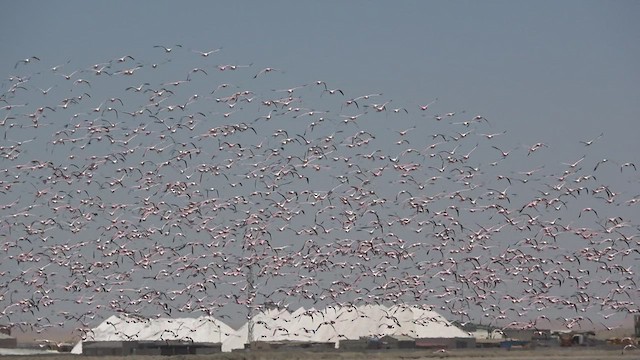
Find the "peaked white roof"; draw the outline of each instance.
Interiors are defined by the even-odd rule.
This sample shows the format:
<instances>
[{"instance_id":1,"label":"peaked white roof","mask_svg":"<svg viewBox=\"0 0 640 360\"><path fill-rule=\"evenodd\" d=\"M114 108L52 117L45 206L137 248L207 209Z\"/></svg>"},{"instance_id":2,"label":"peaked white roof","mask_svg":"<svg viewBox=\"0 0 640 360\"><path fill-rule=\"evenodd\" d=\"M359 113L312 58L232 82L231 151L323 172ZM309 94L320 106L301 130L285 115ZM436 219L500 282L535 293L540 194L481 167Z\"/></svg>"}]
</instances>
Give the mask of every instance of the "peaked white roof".
<instances>
[{"instance_id":1,"label":"peaked white roof","mask_svg":"<svg viewBox=\"0 0 640 360\"><path fill-rule=\"evenodd\" d=\"M89 333L86 341L149 341L180 340L198 342L207 342L220 343L224 341L226 337L236 331L224 323L212 317L206 316L195 318L172 318L146 319L135 317L114 315L106 319ZM82 354L82 342L78 342L71 351L75 354Z\"/></svg>"},{"instance_id":2,"label":"peaked white roof","mask_svg":"<svg viewBox=\"0 0 640 360\"><path fill-rule=\"evenodd\" d=\"M338 348L340 340L355 339L362 337L381 337L387 335L402 335L414 338L467 338L472 336L449 322L442 316L436 312L423 309L417 306L396 305L391 307L380 305L363 305L359 306L330 306L322 310L299 308L292 313L285 309L269 309L253 316L253 341L278 341L335 342ZM87 340L93 341L160 340L184 340L198 342L221 342L225 352L243 348L248 339L249 323L245 323L240 329L234 330L224 323L212 317L186 318L174 319L164 318L151 320L132 317L111 316L94 329ZM82 353L82 344L78 343L71 352L77 354Z\"/></svg>"},{"instance_id":3,"label":"peaked white roof","mask_svg":"<svg viewBox=\"0 0 640 360\"><path fill-rule=\"evenodd\" d=\"M351 339L358 339L362 337L381 337L387 335L402 335L414 338L467 338L472 336L452 324L439 314L416 306L396 306L388 307L380 305L365 305L345 307L331 306L321 310L299 308L292 313L285 310L276 311L272 310L257 314L253 318L254 329L253 336L253 341L284 341L335 342L338 348L340 340ZM223 341L222 350L227 351L243 348L248 338L248 323Z\"/></svg>"}]
</instances>

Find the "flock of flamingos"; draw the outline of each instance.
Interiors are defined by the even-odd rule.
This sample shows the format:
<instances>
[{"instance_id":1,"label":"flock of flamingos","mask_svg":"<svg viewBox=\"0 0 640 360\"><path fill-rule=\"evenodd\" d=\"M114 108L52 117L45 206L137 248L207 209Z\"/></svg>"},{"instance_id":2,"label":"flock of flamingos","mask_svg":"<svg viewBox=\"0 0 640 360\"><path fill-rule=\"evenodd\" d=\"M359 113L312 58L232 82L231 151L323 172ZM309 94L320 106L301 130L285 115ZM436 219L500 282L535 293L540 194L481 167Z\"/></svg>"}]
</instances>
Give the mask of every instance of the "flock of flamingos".
<instances>
[{"instance_id":1,"label":"flock of flamingos","mask_svg":"<svg viewBox=\"0 0 640 360\"><path fill-rule=\"evenodd\" d=\"M559 327L604 330L618 327L639 309L638 267L640 255L639 217L640 193L628 192L640 182L634 159L607 159L598 154L608 140L605 132L577 140L568 135L564 146L514 135L502 128L498 114L476 114L457 109L441 109L436 97L417 103L387 95L382 89L354 94L346 85L292 76L284 69L251 63L223 63L224 49L202 50L160 45L148 48L149 60L135 54L114 57L94 64L50 63L41 55L21 59L0 82L0 324L38 333L54 328L74 329L79 336L112 314L124 313L151 318L209 315L238 322L273 305L282 308L410 304L436 310L451 320L527 328Z\"/></svg>"}]
</instances>

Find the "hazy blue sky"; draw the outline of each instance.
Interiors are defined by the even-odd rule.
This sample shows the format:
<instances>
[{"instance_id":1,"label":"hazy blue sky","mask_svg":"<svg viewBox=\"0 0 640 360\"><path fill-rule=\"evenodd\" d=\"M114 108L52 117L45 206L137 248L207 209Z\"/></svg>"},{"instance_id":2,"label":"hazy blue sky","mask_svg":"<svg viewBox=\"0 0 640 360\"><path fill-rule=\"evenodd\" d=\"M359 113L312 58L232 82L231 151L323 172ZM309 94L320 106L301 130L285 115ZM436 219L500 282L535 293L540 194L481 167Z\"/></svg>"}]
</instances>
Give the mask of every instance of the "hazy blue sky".
<instances>
[{"instance_id":1,"label":"hazy blue sky","mask_svg":"<svg viewBox=\"0 0 640 360\"><path fill-rule=\"evenodd\" d=\"M345 97L336 102L325 93L314 99L335 117L355 113L353 106L346 111L340 105L344 100L366 94L383 93L375 102L391 101L388 108L407 108L406 117L379 116L369 107L373 120L357 125L383 138L394 131L415 127L410 139L412 146L425 146L437 140L436 132L467 130L458 123L479 114L488 120L476 139L470 140L458 152L472 152L485 139L481 132L501 134L494 137L503 150L515 148L519 159L510 158L491 172L488 159L479 173L481 189L492 188L497 174L516 176L525 171L544 168L545 179L528 189L521 184L510 189L525 197L542 190L559 170L585 156L581 175L588 176L601 158L613 159L617 164L605 173L602 167L592 188L605 183L617 189L620 201L610 207L635 223L630 226L637 233L638 208L619 204L638 197L639 173L618 166L626 162L638 162L640 124L640 41L640 4L636 1L320 1L316 2L282 1L177 2L159 1L60 2L18 1L5 3L0 14L0 41L3 45L0 67L2 90L6 90L16 76L33 78L26 91L16 90L13 105L25 104L29 111L44 99L37 87L57 86L58 99L65 85L63 77L46 71L60 64L62 75L110 61L128 54L136 59L130 66L142 64L147 81L167 82L183 79L184 71L200 60L209 77L194 73L190 86L202 97L224 81L240 81L238 88L256 88L256 95L260 100L273 95L273 89L284 89L321 80L330 88L344 89ZM144 99L131 92L125 93L123 76L104 80L82 72L77 75L95 83L90 89L82 84L72 89L84 88L93 95L86 106L98 106L102 100L117 93L128 105ZM48 143L37 140L24 151L25 163L34 158L73 163L64 151L53 152ZM562 215L567 225L585 223L590 218L579 209L592 203L581 198L569 217ZM224 64L249 65L248 76L236 78L215 68ZM30 139L29 130L6 129L5 146ZM273 129L266 128L244 138L249 144L271 136ZM267 112L248 104L244 108L246 123ZM17 200L22 207L28 197L8 190L0 204ZM475 153L484 159L499 158L488 142ZM172 59L155 80L148 65ZM62 110L48 117L54 130L61 128ZM530 157L527 150L539 142L550 146ZM253 80L253 75L268 66L279 70ZM0 110L1 117L22 113L22 108ZM194 52L222 49L205 60ZM16 161L1 159L2 169L14 168ZM561 245L573 251L584 245L574 242ZM438 122L433 116L455 113L454 117ZM172 55L154 45L162 45L176 49ZM286 130L304 131L301 121ZM33 56L41 60L23 64L18 61ZM121 115L118 120L124 129L130 120ZM141 146L149 146L157 140L138 140ZM401 149L386 147L381 152L399 153ZM396 194L394 187L385 188L390 199ZM588 149L581 142L598 138ZM112 201L129 200L116 193ZM304 187L302 181L291 188L299 191ZM546 221L555 221L552 213L546 212ZM429 163L437 176L438 163ZM427 113L418 107L431 103ZM336 183L325 182L325 192ZM506 192L504 182L494 186ZM10 221L10 210L1 214ZM96 90L102 80L107 88ZM453 191L450 184L439 191ZM515 201L510 206L523 212ZM607 223L589 225L600 229ZM270 230L283 225L270 223ZM180 68L179 76L169 72ZM354 152L370 153L374 148Z\"/></svg>"},{"instance_id":2,"label":"hazy blue sky","mask_svg":"<svg viewBox=\"0 0 640 360\"><path fill-rule=\"evenodd\" d=\"M79 63L99 62L121 54L155 54L149 44L182 44L188 48L224 48L229 61L249 61L260 65L282 68L297 77L322 79L336 86L349 87L352 93L383 91L398 102L422 103L438 97L442 109L463 109L505 121L509 131L518 131L552 140L560 139L570 132L587 138L605 131L612 153L637 152L640 148L633 130L638 126L640 42L636 41L640 30L637 20L640 5L633 1L543 1L539 2L503 1L403 1L399 2L369 1L347 1L300 2L292 1L247 2L189 2L179 4L167 1L119 2L66 1L59 3L21 1L6 3L1 15L3 52L1 68L12 69L16 60L34 55L42 57L46 63L61 63L69 59Z\"/></svg>"}]
</instances>

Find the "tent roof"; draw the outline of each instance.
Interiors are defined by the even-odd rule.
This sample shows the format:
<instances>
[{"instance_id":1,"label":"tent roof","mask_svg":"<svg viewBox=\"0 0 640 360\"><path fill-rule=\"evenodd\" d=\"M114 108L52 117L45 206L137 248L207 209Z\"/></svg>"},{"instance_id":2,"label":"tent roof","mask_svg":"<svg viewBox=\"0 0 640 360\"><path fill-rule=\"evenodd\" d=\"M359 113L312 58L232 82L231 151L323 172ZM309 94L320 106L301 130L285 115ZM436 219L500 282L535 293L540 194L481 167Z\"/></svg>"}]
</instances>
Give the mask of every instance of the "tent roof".
<instances>
[{"instance_id":1,"label":"tent roof","mask_svg":"<svg viewBox=\"0 0 640 360\"><path fill-rule=\"evenodd\" d=\"M331 306L321 310L299 308L291 313L285 309L269 309L253 316L253 341L281 341L328 342L335 342L338 347L340 340L351 339L355 340L364 337L381 337L388 335L415 338L460 338L471 337L470 334L457 327L436 312L413 306L397 305L389 307L381 305L364 305L360 306ZM221 342L223 352L243 348L248 338L248 322L236 331L224 323L212 317L170 319L168 318L152 319L112 316L93 329L93 335L89 340L105 341L112 340L185 340L197 342ZM74 348L75 354L79 351Z\"/></svg>"}]
</instances>

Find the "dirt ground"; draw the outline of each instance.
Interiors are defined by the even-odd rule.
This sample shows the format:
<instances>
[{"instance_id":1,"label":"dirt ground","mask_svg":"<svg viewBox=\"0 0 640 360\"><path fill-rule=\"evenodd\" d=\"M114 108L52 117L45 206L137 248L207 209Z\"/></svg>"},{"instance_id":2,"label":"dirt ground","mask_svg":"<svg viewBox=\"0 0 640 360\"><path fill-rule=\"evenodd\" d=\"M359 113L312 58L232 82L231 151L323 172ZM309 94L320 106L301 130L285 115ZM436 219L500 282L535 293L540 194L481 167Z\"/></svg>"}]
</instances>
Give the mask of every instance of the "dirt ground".
<instances>
[{"instance_id":1,"label":"dirt ground","mask_svg":"<svg viewBox=\"0 0 640 360\"><path fill-rule=\"evenodd\" d=\"M292 360L323 360L327 359L352 360L371 360L396 359L401 360L438 359L465 360L480 359L523 360L559 360L563 359L598 360L629 359L640 360L640 349L629 350L622 354L622 348L616 349L597 349L589 348L573 349L556 348L554 349L519 350L489 349L463 350L452 350L444 352L436 352L432 350L392 351L342 352L312 352L298 351L276 352L245 352L223 353L211 355L146 356L131 356L125 357L103 356L99 357L76 355L58 355L28 356L29 359L64 360L74 359L91 360L173 360L177 359L184 360L269 360L273 359ZM25 356L2 356L2 360L24 360Z\"/></svg>"}]
</instances>

